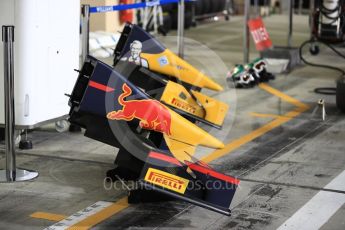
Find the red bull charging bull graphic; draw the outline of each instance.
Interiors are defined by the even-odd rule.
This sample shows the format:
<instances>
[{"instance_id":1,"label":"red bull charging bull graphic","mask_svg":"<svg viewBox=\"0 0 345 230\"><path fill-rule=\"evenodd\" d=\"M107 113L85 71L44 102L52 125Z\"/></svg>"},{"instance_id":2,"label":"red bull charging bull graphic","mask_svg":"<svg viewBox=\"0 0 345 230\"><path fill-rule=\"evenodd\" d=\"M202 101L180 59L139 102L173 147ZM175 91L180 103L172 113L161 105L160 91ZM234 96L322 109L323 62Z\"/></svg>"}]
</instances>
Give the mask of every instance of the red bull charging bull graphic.
<instances>
[{"instance_id":1,"label":"red bull charging bull graphic","mask_svg":"<svg viewBox=\"0 0 345 230\"><path fill-rule=\"evenodd\" d=\"M169 110L163 105L157 101L149 99L143 100L124 100L132 94L132 89L125 83L122 87L123 93L119 96L118 100L119 104L123 106L121 110L109 112L106 117L111 120L121 120L130 121L134 119L139 119L140 123L139 124L141 128L152 130L170 135L171 135L170 129L171 125L171 116Z\"/></svg>"}]
</instances>

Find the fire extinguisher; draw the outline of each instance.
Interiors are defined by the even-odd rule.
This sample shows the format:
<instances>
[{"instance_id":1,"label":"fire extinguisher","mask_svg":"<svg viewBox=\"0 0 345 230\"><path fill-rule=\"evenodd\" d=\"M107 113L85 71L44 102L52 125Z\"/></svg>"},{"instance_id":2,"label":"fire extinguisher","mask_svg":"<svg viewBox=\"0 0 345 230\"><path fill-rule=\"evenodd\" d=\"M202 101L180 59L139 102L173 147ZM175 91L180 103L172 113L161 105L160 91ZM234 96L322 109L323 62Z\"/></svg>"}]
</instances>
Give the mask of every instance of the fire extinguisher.
<instances>
[{"instance_id":1,"label":"fire extinguisher","mask_svg":"<svg viewBox=\"0 0 345 230\"><path fill-rule=\"evenodd\" d=\"M122 23L129 22L133 22L134 13L132 9L127 9L129 10L124 10L120 11L120 22ZM119 3L122 4L133 4L134 0L120 0Z\"/></svg>"}]
</instances>

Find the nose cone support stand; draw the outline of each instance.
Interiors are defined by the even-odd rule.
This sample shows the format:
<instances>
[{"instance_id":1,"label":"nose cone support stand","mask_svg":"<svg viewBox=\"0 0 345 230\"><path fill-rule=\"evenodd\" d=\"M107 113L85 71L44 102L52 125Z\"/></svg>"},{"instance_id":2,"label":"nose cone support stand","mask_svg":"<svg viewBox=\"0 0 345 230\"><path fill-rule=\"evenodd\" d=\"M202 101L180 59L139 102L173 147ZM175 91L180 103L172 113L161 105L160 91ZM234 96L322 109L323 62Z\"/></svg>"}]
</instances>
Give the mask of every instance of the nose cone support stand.
<instances>
[{"instance_id":1,"label":"nose cone support stand","mask_svg":"<svg viewBox=\"0 0 345 230\"><path fill-rule=\"evenodd\" d=\"M4 55L4 74L5 108L5 149L6 165L6 169L0 171L0 182L6 182L25 181L33 179L39 176L37 172L21 169L16 168L15 141L15 126L14 91L14 54L13 50L14 36L14 26L2 26L2 36Z\"/></svg>"}]
</instances>

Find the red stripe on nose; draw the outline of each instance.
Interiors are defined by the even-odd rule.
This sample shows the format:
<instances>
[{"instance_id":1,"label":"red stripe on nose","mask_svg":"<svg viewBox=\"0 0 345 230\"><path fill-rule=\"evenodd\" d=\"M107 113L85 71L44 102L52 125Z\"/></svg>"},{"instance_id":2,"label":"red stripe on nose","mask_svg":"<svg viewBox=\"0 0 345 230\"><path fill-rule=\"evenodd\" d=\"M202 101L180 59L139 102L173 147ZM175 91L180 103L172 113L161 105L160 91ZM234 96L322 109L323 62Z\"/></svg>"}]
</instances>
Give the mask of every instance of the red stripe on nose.
<instances>
[{"instance_id":1,"label":"red stripe on nose","mask_svg":"<svg viewBox=\"0 0 345 230\"><path fill-rule=\"evenodd\" d=\"M89 84L87 84L91 87L107 92L111 92L115 90L115 89L102 84L98 83L94 81L89 81Z\"/></svg>"}]
</instances>

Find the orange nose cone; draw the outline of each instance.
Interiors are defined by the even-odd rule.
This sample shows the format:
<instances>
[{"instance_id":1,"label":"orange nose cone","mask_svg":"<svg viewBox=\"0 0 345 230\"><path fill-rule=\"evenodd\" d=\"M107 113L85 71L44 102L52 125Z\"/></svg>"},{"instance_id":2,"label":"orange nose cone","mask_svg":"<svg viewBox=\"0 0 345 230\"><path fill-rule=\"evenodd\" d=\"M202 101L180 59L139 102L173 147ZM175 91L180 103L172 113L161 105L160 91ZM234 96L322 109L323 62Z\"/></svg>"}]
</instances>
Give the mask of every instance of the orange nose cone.
<instances>
[{"instance_id":1,"label":"orange nose cone","mask_svg":"<svg viewBox=\"0 0 345 230\"><path fill-rule=\"evenodd\" d=\"M187 62L179 57L167 48L163 53L156 54L152 54L142 53L141 57L147 60L149 64L149 69L151 70L171 76L173 76L182 81L200 88L206 88L217 91L221 91L224 89L220 85L207 76ZM160 62L156 60L161 60L164 59L164 63L160 63Z\"/></svg>"},{"instance_id":2,"label":"orange nose cone","mask_svg":"<svg viewBox=\"0 0 345 230\"><path fill-rule=\"evenodd\" d=\"M224 143L221 142L221 141L209 134L206 137L206 135L202 137L201 137L203 141L199 143L201 144L200 145L206 146L212 148L220 149L225 147Z\"/></svg>"},{"instance_id":3,"label":"orange nose cone","mask_svg":"<svg viewBox=\"0 0 345 230\"><path fill-rule=\"evenodd\" d=\"M199 127L189 121L178 114L170 110L172 122L171 123L171 135L169 135L169 138L185 143L195 146L200 145L212 148L224 148L224 144L219 140L208 133Z\"/></svg>"},{"instance_id":4,"label":"orange nose cone","mask_svg":"<svg viewBox=\"0 0 345 230\"><path fill-rule=\"evenodd\" d=\"M205 75L204 76L203 78L204 82L204 87L212 90L219 91L223 91L223 87L218 84Z\"/></svg>"}]
</instances>

